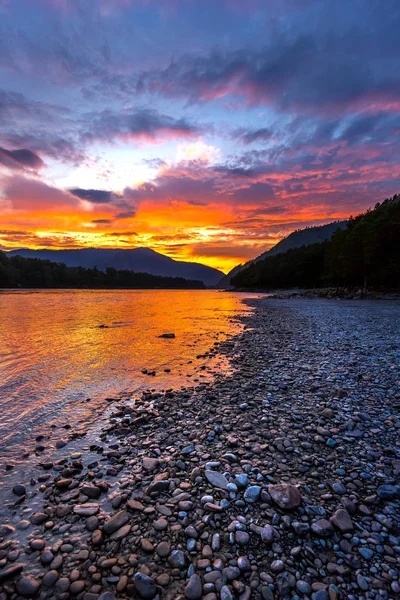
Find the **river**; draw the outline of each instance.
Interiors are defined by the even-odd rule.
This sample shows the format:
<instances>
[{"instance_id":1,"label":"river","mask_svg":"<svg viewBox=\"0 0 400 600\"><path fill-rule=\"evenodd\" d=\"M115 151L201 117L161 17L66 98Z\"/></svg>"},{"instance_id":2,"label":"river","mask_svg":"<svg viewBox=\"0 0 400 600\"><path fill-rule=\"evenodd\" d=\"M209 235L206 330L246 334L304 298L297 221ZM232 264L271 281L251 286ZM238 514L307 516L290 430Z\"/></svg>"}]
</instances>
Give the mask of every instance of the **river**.
<instances>
[{"instance_id":1,"label":"river","mask_svg":"<svg viewBox=\"0 0 400 600\"><path fill-rule=\"evenodd\" d=\"M107 405L107 398L122 394L130 396L149 388L157 390L180 387L210 378L215 370L228 368L221 357L204 357L205 352L239 330L240 326L235 318L246 309L242 300L250 295L213 291L133 290L104 291L72 290L2 291L0 295L0 476L8 474L6 468L12 470L32 452L40 458L53 450L58 441L75 432L79 432L92 423ZM175 339L160 338L164 333L175 333ZM144 374L143 370L156 371L155 377Z\"/></svg>"}]
</instances>

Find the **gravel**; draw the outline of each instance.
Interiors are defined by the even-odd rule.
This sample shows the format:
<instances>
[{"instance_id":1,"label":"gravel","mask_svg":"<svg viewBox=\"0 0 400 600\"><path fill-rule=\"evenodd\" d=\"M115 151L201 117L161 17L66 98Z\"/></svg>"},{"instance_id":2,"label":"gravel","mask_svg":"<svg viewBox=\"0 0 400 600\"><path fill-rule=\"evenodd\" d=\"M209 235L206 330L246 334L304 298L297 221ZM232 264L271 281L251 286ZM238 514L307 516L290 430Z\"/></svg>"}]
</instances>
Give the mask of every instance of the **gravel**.
<instances>
[{"instance_id":1,"label":"gravel","mask_svg":"<svg viewBox=\"0 0 400 600\"><path fill-rule=\"evenodd\" d=\"M10 491L9 517L0 527L0 600L23 598L102 600L133 598L172 600L293 599L329 600L371 598L392 600L400 591L400 399L399 376L400 340L400 306L398 302L264 299L250 302L255 311L241 318L246 328L242 334L219 345L217 350L231 359L233 373L193 387L156 393L152 391L112 404L108 424L90 450L99 456L95 461L84 452L71 454L42 466L47 477L21 482Z\"/></svg>"}]
</instances>

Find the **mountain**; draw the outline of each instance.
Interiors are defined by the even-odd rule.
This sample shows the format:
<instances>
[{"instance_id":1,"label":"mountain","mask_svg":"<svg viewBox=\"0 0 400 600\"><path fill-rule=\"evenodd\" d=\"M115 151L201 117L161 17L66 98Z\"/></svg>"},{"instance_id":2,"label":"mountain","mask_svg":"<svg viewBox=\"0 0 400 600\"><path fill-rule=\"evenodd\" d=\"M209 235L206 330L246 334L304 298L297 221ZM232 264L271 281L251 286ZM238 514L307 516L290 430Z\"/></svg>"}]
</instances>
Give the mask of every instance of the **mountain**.
<instances>
[{"instance_id":1,"label":"mountain","mask_svg":"<svg viewBox=\"0 0 400 600\"><path fill-rule=\"evenodd\" d=\"M318 243L330 239L335 231L339 229L344 229L347 225L347 220L343 221L338 221L325 225L313 227L308 227L302 230L296 230L280 241L274 247L248 262L243 265L239 265L234 268L218 282L217 287L221 289L227 289L231 287L230 280L240 272L255 262L262 260L268 256L274 256L285 253L289 250Z\"/></svg>"},{"instance_id":2,"label":"mountain","mask_svg":"<svg viewBox=\"0 0 400 600\"><path fill-rule=\"evenodd\" d=\"M242 289L259 289L268 290L290 288L316 289L321 288L351 289L358 288L381 290L400 290L400 196L395 195L363 213L349 219L345 228L338 228L329 239L290 249L283 253L265 254L261 260L254 261L232 278L231 282L234 287Z\"/></svg>"},{"instance_id":3,"label":"mountain","mask_svg":"<svg viewBox=\"0 0 400 600\"><path fill-rule=\"evenodd\" d=\"M73 267L68 267L63 263L33 258L26 258L19 255L9 256L0 250L0 289L97 289L134 289L138 290L149 289L207 289L203 281L186 279L179 277L168 277L111 268L102 271L95 268Z\"/></svg>"},{"instance_id":4,"label":"mountain","mask_svg":"<svg viewBox=\"0 0 400 600\"><path fill-rule=\"evenodd\" d=\"M105 249L89 248L74 250L55 250L43 249L35 250L22 248L17 250L13 250L5 253L9 256L21 256L25 258L36 258L65 264L69 267L97 268L103 272L107 268L112 268L168 277L180 277L193 280L198 280L209 286L215 285L223 275L221 271L201 264L177 261L147 248L123 249Z\"/></svg>"}]
</instances>

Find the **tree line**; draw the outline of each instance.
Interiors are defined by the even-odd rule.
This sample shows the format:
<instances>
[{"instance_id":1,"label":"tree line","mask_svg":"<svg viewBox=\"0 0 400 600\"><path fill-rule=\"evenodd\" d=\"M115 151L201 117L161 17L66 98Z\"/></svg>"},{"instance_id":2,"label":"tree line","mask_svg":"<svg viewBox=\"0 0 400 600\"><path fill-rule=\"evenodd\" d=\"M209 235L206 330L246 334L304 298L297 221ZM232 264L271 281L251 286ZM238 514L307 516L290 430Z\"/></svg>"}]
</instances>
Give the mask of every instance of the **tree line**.
<instances>
[{"instance_id":1,"label":"tree line","mask_svg":"<svg viewBox=\"0 0 400 600\"><path fill-rule=\"evenodd\" d=\"M355 217L350 217L347 228L335 231L330 240L295 249L251 263L232 278L230 283L236 288L273 289L298 287L303 288L321 288L326 287L363 288L395 290L400 288L400 196L396 195Z\"/></svg>"},{"instance_id":2,"label":"tree line","mask_svg":"<svg viewBox=\"0 0 400 600\"><path fill-rule=\"evenodd\" d=\"M103 272L96 268L68 267L63 263L52 262L47 260L17 256L8 257L5 252L0 252L0 288L25 288L116 289L206 289L202 281L185 279L181 277L168 277L152 275L145 273L138 273L127 270L118 270L114 268L108 268Z\"/></svg>"}]
</instances>

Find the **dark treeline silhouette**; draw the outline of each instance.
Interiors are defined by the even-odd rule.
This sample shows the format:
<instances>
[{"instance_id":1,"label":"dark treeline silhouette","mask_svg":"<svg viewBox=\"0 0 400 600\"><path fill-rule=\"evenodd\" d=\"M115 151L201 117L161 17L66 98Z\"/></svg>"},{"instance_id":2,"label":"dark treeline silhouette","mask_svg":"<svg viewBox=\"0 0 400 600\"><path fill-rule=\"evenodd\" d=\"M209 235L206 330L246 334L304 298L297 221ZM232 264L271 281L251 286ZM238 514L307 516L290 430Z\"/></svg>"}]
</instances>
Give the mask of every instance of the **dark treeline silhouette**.
<instances>
[{"instance_id":1,"label":"dark treeline silhouette","mask_svg":"<svg viewBox=\"0 0 400 600\"><path fill-rule=\"evenodd\" d=\"M113 268L107 268L104 273L96 268L90 269L79 267L68 267L64 264L45 260L25 258L18 256L8 257L4 252L0 252L0 288L40 288L119 289L205 289L203 282L196 280L189 280L179 277L166 277L134 272L127 270L117 270Z\"/></svg>"},{"instance_id":2,"label":"dark treeline silhouette","mask_svg":"<svg viewBox=\"0 0 400 600\"><path fill-rule=\"evenodd\" d=\"M377 204L374 209L350 218L346 228L335 232L329 240L295 249L254 262L231 279L232 285L236 288L271 289L299 287L303 288L342 287L360 287L376 289L400 289L400 195L395 196Z\"/></svg>"}]
</instances>

